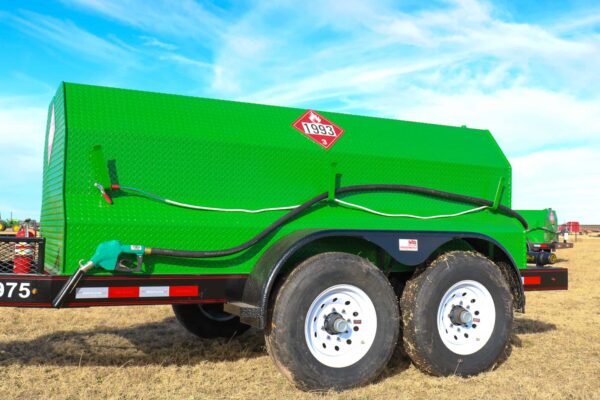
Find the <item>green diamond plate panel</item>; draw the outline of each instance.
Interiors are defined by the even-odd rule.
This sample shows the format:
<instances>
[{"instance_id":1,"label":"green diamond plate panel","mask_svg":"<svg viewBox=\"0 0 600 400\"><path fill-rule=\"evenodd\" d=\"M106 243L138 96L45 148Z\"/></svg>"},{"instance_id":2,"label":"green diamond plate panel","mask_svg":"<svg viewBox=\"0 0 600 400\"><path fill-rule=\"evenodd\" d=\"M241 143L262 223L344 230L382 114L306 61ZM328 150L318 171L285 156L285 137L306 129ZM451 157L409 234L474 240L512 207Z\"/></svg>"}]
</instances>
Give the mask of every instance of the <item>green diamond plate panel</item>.
<instances>
[{"instance_id":1,"label":"green diamond plate panel","mask_svg":"<svg viewBox=\"0 0 600 400\"><path fill-rule=\"evenodd\" d=\"M196 250L211 250L231 247L248 240L284 213L240 214L197 211L170 206L138 196L113 193L114 205L107 205L93 184L97 180L89 158L93 146L101 145L114 183L139 188L176 201L218 207L259 208L299 204L329 189L332 163L336 163L342 185L389 183L417 185L493 200L499 179L503 176L507 185L502 204L510 207L511 187L511 166L489 131L322 112L318 112L346 131L328 151L291 126L306 110L66 83L64 97L55 97L53 105L66 108L66 146L60 148L64 165L60 173L49 175L45 172L44 207L48 209L51 190L64 191L64 226L58 225L51 246L64 246L64 252L57 265L63 273L71 273L77 267L79 259L90 257L98 243L111 239L154 247ZM275 234L244 253L219 259L196 260L147 257L146 268L153 273L248 273L270 243L295 230L309 228L433 230L479 232L493 237L507 248L521 267L525 265L524 232L518 221L489 211L449 219L424 221L381 217L337 206L317 209L286 225ZM371 193L345 197L350 201L383 211L425 215L455 213L472 207L442 200L409 194Z\"/></svg>"},{"instance_id":2,"label":"green diamond plate panel","mask_svg":"<svg viewBox=\"0 0 600 400\"><path fill-rule=\"evenodd\" d=\"M60 272L64 264L65 238L65 211L64 194L65 176L64 172L65 162L65 147L66 121L65 108L64 85L61 84L49 107L43 163L43 185L41 219L41 234L46 238L45 269L51 272Z\"/></svg>"}]
</instances>

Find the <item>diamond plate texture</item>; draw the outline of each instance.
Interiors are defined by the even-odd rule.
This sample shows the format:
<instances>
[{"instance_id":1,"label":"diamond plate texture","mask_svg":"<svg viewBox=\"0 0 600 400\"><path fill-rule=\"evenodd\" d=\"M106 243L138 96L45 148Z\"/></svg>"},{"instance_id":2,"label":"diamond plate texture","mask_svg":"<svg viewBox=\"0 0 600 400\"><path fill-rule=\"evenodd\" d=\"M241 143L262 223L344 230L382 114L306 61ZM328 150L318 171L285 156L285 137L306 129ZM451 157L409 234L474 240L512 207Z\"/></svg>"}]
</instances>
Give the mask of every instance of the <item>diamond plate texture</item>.
<instances>
[{"instance_id":1,"label":"diamond plate texture","mask_svg":"<svg viewBox=\"0 0 600 400\"><path fill-rule=\"evenodd\" d=\"M403 184L423 186L493 200L499 179L503 176L507 185L502 204L510 206L510 164L488 131L324 112L318 112L345 130L344 135L327 151L298 133L291 125L305 110L66 83L54 99L55 110L66 108L66 122L56 114L57 126L51 165L44 170L43 234L48 237L48 256L45 263L67 274L76 270L79 260L90 258L99 242L116 239L125 243L167 248L198 250L224 249L245 242L284 213L240 214L198 211L174 207L134 195L110 191L115 205L107 205L95 187L90 152L95 145L101 145L114 183L139 188L176 201L217 207L260 208L299 204L328 190L334 162L343 186L358 184ZM524 231L516 220L487 211L451 219L422 221L399 218L386 218L337 206L324 206L298 218L246 252L225 258L198 260L146 257L145 268L151 273L163 274L212 273L248 273L270 243L295 230L313 228L469 231L487 234L502 243L512 254L518 265L525 266ZM403 193L368 193L348 196L344 199L383 211L428 215L460 212L473 206Z\"/></svg>"},{"instance_id":2,"label":"diamond plate texture","mask_svg":"<svg viewBox=\"0 0 600 400\"><path fill-rule=\"evenodd\" d=\"M48 121L46 129L43 164L43 184L41 218L40 234L47 239L46 251L44 265L47 271L56 273L62 271L64 263L65 237L65 211L64 196L65 174L65 150L66 130L65 99L64 95L65 85L61 83L48 109ZM52 147L51 157L48 159L48 146L51 115L54 106L55 132Z\"/></svg>"}]
</instances>

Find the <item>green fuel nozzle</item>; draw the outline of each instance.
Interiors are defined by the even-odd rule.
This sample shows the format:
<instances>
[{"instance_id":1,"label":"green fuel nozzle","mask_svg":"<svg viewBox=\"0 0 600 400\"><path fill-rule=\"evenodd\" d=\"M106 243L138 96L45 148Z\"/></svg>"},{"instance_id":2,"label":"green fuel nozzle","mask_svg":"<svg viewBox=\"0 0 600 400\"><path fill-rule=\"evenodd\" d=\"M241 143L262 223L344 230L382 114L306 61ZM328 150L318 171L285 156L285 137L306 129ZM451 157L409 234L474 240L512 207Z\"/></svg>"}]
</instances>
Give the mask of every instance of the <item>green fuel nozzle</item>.
<instances>
[{"instance_id":1,"label":"green fuel nozzle","mask_svg":"<svg viewBox=\"0 0 600 400\"><path fill-rule=\"evenodd\" d=\"M80 263L80 268L70 277L52 303L54 308L60 308L69 294L74 290L83 276L95 266L102 268L107 271L114 271L137 272L141 271L143 260L143 256L146 251L146 247L139 245L125 245L116 240L104 242L98 245L94 254L88 262L84 263ZM125 260L118 260L122 254L131 254L136 256L137 260L137 266L133 268L125 263Z\"/></svg>"},{"instance_id":2,"label":"green fuel nozzle","mask_svg":"<svg viewBox=\"0 0 600 400\"><path fill-rule=\"evenodd\" d=\"M140 272L145 252L145 246L139 245L126 245L116 240L104 242L98 245L95 253L90 260L94 265L109 271ZM123 261L119 261L120 254L131 254L136 256L137 260L137 265L135 269L128 267Z\"/></svg>"}]
</instances>

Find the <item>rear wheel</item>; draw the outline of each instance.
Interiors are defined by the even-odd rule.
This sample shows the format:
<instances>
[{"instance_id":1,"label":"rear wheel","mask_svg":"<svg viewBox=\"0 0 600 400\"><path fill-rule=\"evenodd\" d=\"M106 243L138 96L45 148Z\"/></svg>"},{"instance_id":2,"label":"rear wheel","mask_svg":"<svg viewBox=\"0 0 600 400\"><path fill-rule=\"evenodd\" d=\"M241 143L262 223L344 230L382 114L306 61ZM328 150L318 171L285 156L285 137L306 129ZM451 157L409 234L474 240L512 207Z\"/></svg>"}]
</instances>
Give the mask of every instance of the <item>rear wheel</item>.
<instances>
[{"instance_id":1,"label":"rear wheel","mask_svg":"<svg viewBox=\"0 0 600 400\"><path fill-rule=\"evenodd\" d=\"M191 304L173 305L172 307L176 317L180 324L187 330L197 336L204 338L215 338L220 337L231 338L241 334L248 330L250 326L240 322L239 317L224 312L222 303L217 304Z\"/></svg>"},{"instance_id":2,"label":"rear wheel","mask_svg":"<svg viewBox=\"0 0 600 400\"><path fill-rule=\"evenodd\" d=\"M401 299L401 306L403 322L404 347L407 353L418 368L433 375L442 376L453 375L470 376L493 368L504 355L508 345L513 320L512 297L509 287L498 266L484 256L471 252L455 251L441 255L435 260L420 274L408 282Z\"/></svg>"},{"instance_id":3,"label":"rear wheel","mask_svg":"<svg viewBox=\"0 0 600 400\"><path fill-rule=\"evenodd\" d=\"M292 271L277 291L271 305L269 321L266 332L266 341L268 350L275 363L285 376L298 387L305 390L341 390L368 383L379 376L392 355L397 342L399 327L399 311L395 294L385 275L370 262L358 256L344 253L323 253L307 259Z\"/></svg>"}]
</instances>

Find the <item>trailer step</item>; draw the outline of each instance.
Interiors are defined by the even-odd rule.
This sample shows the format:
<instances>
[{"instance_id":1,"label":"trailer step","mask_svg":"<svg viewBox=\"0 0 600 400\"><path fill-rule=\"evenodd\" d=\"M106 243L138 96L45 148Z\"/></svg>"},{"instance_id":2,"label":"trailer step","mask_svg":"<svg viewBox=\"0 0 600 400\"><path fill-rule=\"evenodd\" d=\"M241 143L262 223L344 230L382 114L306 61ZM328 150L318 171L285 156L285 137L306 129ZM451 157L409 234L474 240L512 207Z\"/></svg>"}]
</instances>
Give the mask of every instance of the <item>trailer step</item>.
<instances>
[{"instance_id":1,"label":"trailer step","mask_svg":"<svg viewBox=\"0 0 600 400\"><path fill-rule=\"evenodd\" d=\"M224 307L224 311L231 314L239 316L241 322L255 327L259 327L260 319L261 317L260 308L246 303L240 302L233 302L229 303L225 303Z\"/></svg>"}]
</instances>

